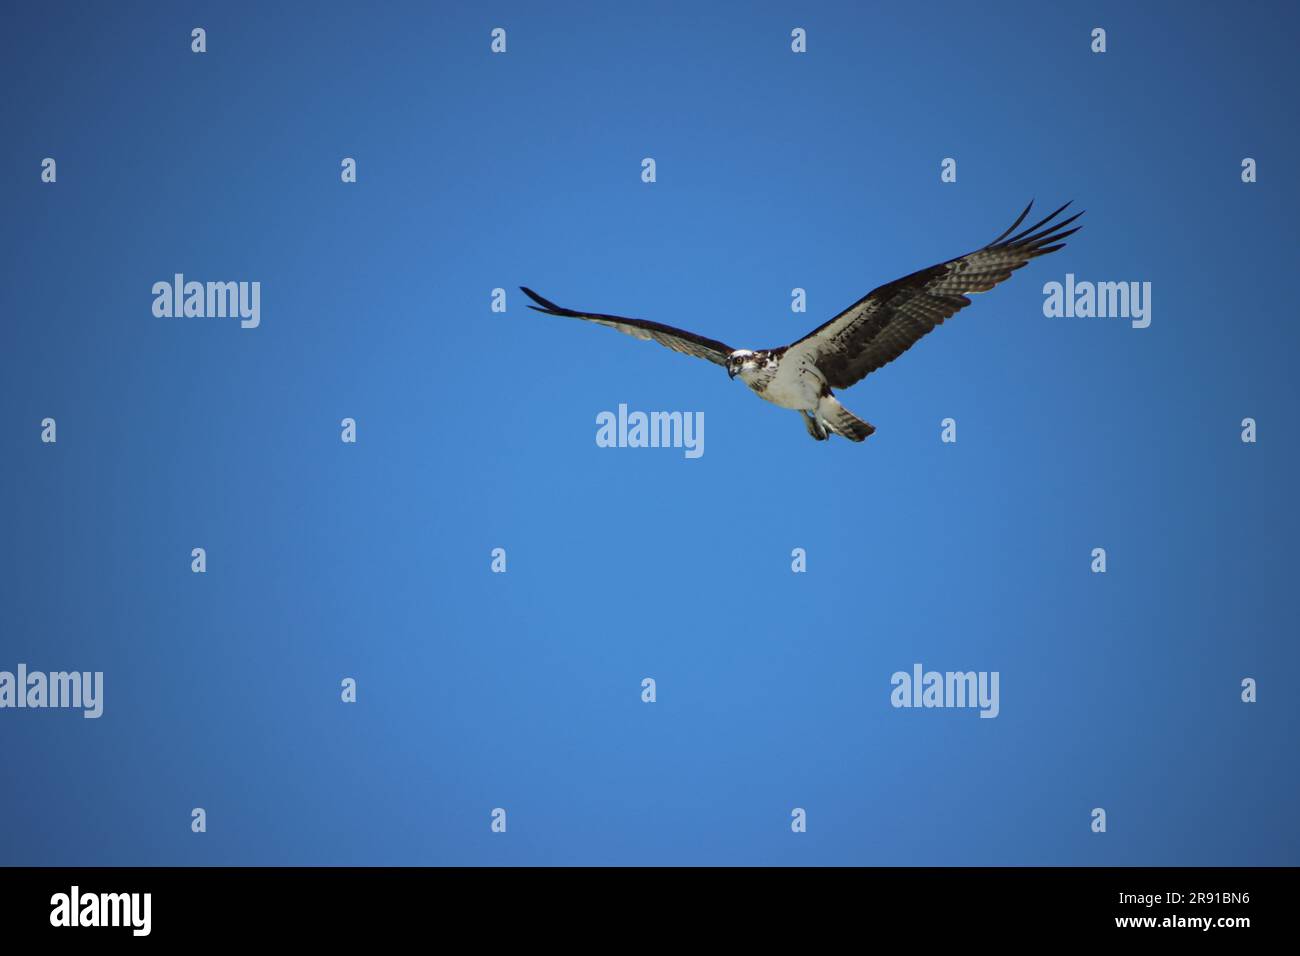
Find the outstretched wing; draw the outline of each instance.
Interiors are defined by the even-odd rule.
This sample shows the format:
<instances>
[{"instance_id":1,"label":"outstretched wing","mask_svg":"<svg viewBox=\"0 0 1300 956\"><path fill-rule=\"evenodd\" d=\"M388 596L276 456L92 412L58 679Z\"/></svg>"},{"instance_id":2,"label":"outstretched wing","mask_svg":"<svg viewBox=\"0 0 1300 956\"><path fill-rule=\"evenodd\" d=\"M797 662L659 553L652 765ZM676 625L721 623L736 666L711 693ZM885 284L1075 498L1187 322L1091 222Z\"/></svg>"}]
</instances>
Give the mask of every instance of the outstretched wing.
<instances>
[{"instance_id":1,"label":"outstretched wing","mask_svg":"<svg viewBox=\"0 0 1300 956\"><path fill-rule=\"evenodd\" d=\"M964 256L927 268L875 289L853 305L788 348L788 352L810 354L832 388L846 388L902 354L937 325L971 303L968 294L988 291L1035 257L1055 251L1064 245L1063 240L1081 227L1065 229L1083 213L1056 221L1070 202L1037 223L1012 236L1032 208L1032 201L1009 228L985 247Z\"/></svg>"},{"instance_id":2,"label":"outstretched wing","mask_svg":"<svg viewBox=\"0 0 1300 956\"><path fill-rule=\"evenodd\" d=\"M542 297L527 287L521 287L522 291L539 305L528 307L545 314L577 318L609 327L639 339L652 340L677 352L706 359L716 364L725 366L729 355L733 350L724 343L669 326L647 320L571 310L559 306Z\"/></svg>"}]
</instances>

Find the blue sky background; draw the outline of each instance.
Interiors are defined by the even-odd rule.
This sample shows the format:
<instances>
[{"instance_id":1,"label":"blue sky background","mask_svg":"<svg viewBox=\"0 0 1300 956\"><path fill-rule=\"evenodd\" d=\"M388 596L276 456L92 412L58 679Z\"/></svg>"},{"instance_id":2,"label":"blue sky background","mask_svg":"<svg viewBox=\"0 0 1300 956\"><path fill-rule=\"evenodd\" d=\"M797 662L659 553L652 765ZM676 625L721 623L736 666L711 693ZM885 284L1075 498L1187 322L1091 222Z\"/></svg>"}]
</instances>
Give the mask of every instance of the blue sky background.
<instances>
[{"instance_id":1,"label":"blue sky background","mask_svg":"<svg viewBox=\"0 0 1300 956\"><path fill-rule=\"evenodd\" d=\"M943 4L901 9L859 4L24 4L11 7L0 41L0 244L0 668L104 670L105 714L0 710L0 864L1298 864L1294 546L1297 535L1295 233L1294 4ZM788 343L882 282L977 247L1003 230L1029 199L1086 207L1085 227L1063 252L1037 261L841 398L880 430L865 444L811 442L796 415L759 401L715 367L579 323L526 311L521 283L568 306L650 317L752 348ZM1000 670L1002 714L890 708L890 675L917 662L938 670ZM618 407L705 412L705 456L595 446L595 415ZM179 272L192 279L261 281L262 323L153 317L151 285ZM1151 328L1120 320L1044 318L1042 284L1064 277L1153 283ZM939 443L940 419L958 420L958 444ZM342 157L358 159L359 183L339 182ZM505 315L488 310L493 287L511 290ZM489 573L492 548L508 549L508 574ZM1108 549L1108 574L1089 573L1092 548ZM338 700L343 676L360 682L355 706ZM190 573L190 548L207 548L208 573ZM495 26L508 29L508 54L488 53ZM358 444L339 442L342 417L358 420ZM208 833L190 833L190 808L208 810ZM1108 29L1108 53L1089 52L1092 27ZM808 289L808 314L789 312L793 287ZM1259 703L1239 701L1244 676L1259 680ZM507 834L489 832L492 807L509 811ZM190 53L192 27L208 29L208 53ZM958 183L939 182L942 158L958 159ZM43 417L58 420L57 445L39 442ZM1258 419L1258 444L1239 441L1244 416ZM808 54L790 53L793 27L807 28ZM1259 183L1239 181L1245 156L1259 160ZM807 549L808 573L790 573L791 548ZM58 183L39 181L44 156L58 159ZM791 808L807 809L808 833L790 832ZM658 703L640 702L644 676L658 681ZM1106 835L1088 829L1096 806L1109 812ZM658 182L640 182L644 156L657 159Z\"/></svg>"}]
</instances>

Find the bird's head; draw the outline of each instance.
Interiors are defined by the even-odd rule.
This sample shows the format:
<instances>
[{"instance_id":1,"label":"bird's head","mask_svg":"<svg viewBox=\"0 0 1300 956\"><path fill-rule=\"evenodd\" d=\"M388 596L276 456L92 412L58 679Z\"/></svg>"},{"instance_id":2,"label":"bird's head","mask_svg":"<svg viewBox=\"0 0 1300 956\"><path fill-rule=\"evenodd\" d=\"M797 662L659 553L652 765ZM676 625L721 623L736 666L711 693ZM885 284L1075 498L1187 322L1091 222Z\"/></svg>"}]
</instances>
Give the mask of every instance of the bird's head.
<instances>
[{"instance_id":1,"label":"bird's head","mask_svg":"<svg viewBox=\"0 0 1300 956\"><path fill-rule=\"evenodd\" d=\"M752 371L758 367L757 356L752 350L740 349L730 353L727 360L727 370L729 377L733 378L745 371Z\"/></svg>"}]
</instances>

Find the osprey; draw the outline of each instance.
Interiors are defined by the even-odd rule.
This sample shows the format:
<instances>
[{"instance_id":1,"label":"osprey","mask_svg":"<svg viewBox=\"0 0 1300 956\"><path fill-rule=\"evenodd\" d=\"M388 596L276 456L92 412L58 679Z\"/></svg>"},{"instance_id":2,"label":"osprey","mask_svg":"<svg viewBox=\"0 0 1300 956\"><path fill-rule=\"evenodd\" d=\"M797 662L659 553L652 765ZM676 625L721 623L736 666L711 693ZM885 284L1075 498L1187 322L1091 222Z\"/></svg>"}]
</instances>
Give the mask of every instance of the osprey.
<instances>
[{"instance_id":1,"label":"osprey","mask_svg":"<svg viewBox=\"0 0 1300 956\"><path fill-rule=\"evenodd\" d=\"M832 390L847 388L897 357L944 320L971 303L968 294L989 291L1033 258L1062 248L1064 239L1082 227L1066 228L1083 213L1057 220L1069 202L1038 222L1011 236L1032 209L1032 201L1006 231L979 250L919 271L879 287L792 345L763 350L733 349L719 341L648 320L577 311L558 306L524 286L521 290L538 304L529 307L544 314L584 319L725 367L730 378L739 377L755 394L779 406L801 412L809 435L821 442L834 433L859 443L876 431L874 426L852 414L838 402Z\"/></svg>"}]
</instances>

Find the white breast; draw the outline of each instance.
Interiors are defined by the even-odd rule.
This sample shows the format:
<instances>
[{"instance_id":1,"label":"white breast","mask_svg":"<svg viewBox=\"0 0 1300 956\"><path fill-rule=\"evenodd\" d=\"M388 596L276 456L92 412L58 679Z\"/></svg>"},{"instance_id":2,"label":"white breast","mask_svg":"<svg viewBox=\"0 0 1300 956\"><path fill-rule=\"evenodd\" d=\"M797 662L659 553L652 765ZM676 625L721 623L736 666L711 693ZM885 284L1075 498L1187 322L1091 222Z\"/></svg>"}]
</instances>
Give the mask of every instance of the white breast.
<instances>
[{"instance_id":1,"label":"white breast","mask_svg":"<svg viewBox=\"0 0 1300 956\"><path fill-rule=\"evenodd\" d=\"M778 361L774 371L771 367L750 373L742 372L741 376L748 386L763 398L783 408L802 410L814 410L817 406L825 383L820 373L808 358L800 356Z\"/></svg>"}]
</instances>

